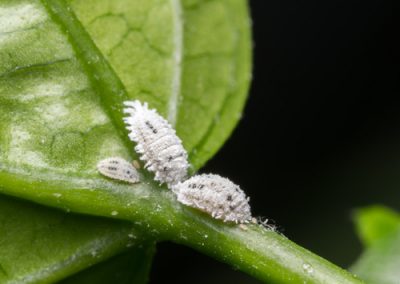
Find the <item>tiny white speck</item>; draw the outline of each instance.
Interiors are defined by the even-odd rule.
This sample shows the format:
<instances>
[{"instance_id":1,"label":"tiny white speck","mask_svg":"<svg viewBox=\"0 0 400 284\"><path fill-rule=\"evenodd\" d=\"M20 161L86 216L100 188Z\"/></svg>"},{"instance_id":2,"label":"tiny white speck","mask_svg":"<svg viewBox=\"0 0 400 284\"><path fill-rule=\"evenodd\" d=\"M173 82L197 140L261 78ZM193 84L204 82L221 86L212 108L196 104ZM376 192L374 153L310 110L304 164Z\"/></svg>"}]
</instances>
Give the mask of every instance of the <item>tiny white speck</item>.
<instances>
[{"instance_id":1,"label":"tiny white speck","mask_svg":"<svg viewBox=\"0 0 400 284\"><path fill-rule=\"evenodd\" d=\"M53 193L52 195L56 197L57 198L59 198L63 195L60 193Z\"/></svg>"},{"instance_id":2,"label":"tiny white speck","mask_svg":"<svg viewBox=\"0 0 400 284\"><path fill-rule=\"evenodd\" d=\"M313 267L309 264L308 263L304 263L303 265L303 269L306 273L311 274L315 271L314 270Z\"/></svg>"},{"instance_id":3,"label":"tiny white speck","mask_svg":"<svg viewBox=\"0 0 400 284\"><path fill-rule=\"evenodd\" d=\"M115 216L119 214L118 211L112 211L111 214L113 216Z\"/></svg>"},{"instance_id":4,"label":"tiny white speck","mask_svg":"<svg viewBox=\"0 0 400 284\"><path fill-rule=\"evenodd\" d=\"M140 169L141 167L140 163L138 162L140 161L134 160L132 163L132 164L136 169Z\"/></svg>"},{"instance_id":5,"label":"tiny white speck","mask_svg":"<svg viewBox=\"0 0 400 284\"><path fill-rule=\"evenodd\" d=\"M246 231L248 231L248 227L244 224L240 224L239 226L241 230Z\"/></svg>"}]
</instances>

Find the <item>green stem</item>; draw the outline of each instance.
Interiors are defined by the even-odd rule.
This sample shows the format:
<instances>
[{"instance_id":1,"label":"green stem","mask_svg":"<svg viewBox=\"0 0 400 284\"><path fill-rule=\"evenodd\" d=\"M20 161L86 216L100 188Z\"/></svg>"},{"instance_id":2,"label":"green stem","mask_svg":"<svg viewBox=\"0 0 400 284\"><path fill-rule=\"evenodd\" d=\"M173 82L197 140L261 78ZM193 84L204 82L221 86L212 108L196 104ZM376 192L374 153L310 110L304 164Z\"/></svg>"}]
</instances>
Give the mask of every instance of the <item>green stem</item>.
<instances>
[{"instance_id":1,"label":"green stem","mask_svg":"<svg viewBox=\"0 0 400 284\"><path fill-rule=\"evenodd\" d=\"M199 219L191 225L185 224L181 226L177 226L175 231L171 235L171 239L175 241L189 246L231 265L235 268L247 273L259 279L268 283L339 283L344 284L349 283L362 283L362 281L356 279L353 275L316 255L297 245L278 233L255 225L249 226L248 230L244 230L236 225L232 227L221 224L211 224L210 220Z\"/></svg>"},{"instance_id":2,"label":"green stem","mask_svg":"<svg viewBox=\"0 0 400 284\"><path fill-rule=\"evenodd\" d=\"M283 236L277 233L252 224L247 226L247 230L236 225L223 223L195 210L179 204L172 193L152 183L142 183L136 186L132 186L94 178L86 179L79 177L68 177L68 182L63 176L59 176L49 173L43 173L38 182L38 172L34 181L29 175L19 171L14 174L10 173L10 167L7 173L0 168L0 179L3 185L0 191L47 205L64 208L75 212L128 220L132 222L145 234L159 241L169 240L186 245L229 264L238 269L250 274L259 279L268 283L363 283L346 271L341 269L329 262L298 246Z\"/></svg>"}]
</instances>

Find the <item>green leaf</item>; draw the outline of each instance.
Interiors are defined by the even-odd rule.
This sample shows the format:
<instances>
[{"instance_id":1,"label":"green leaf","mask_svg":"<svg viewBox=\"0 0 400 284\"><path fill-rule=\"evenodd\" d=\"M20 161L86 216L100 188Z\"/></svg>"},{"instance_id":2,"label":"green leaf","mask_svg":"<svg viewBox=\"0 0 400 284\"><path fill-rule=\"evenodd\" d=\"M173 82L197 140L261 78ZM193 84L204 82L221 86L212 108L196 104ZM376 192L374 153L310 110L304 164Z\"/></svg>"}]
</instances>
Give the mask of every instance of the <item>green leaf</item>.
<instances>
[{"instance_id":1,"label":"green leaf","mask_svg":"<svg viewBox=\"0 0 400 284\"><path fill-rule=\"evenodd\" d=\"M68 194L75 194L73 190L78 180L83 181L83 185L104 183L113 186L98 175L94 167L98 160L111 155L133 158L132 146L127 140L122 123L121 102L129 98L138 98L148 102L174 123L189 152L195 169L212 156L228 136L239 119L247 91L250 69L250 44L248 15L245 1L151 1L125 0L67 1L5 0L0 3L0 142L0 191L5 193L38 201L69 210ZM49 231L46 246L50 248L59 245L57 231ZM97 205L86 198L84 192L81 196L82 206L96 210ZM86 262L77 258L78 267L70 272L85 268ZM46 180L59 181L57 186L43 187ZM36 223L46 227L48 221L45 213L42 221L36 218ZM22 227L17 230L3 229L18 235ZM85 247L85 242L79 243L77 238L73 244ZM52 261L57 260L58 254L51 254ZM112 246L104 245L103 250L111 250ZM17 271L12 277L21 277ZM22 186L27 180L30 186ZM32 233L26 227L26 235ZM19 243L10 243L8 248Z\"/></svg>"},{"instance_id":2,"label":"green leaf","mask_svg":"<svg viewBox=\"0 0 400 284\"><path fill-rule=\"evenodd\" d=\"M354 216L354 220L359 237L365 246L368 247L372 245L376 242L380 240L385 238L393 233L399 228L400 224L400 215L396 212L384 206L377 205L359 209L355 211Z\"/></svg>"},{"instance_id":3,"label":"green leaf","mask_svg":"<svg viewBox=\"0 0 400 284\"><path fill-rule=\"evenodd\" d=\"M183 5L178 1L97 1L94 7L92 1L73 1L71 6L63 1L18 0L2 3L2 40L0 48L0 75L1 129L0 149L1 173L25 174L40 180L41 173L49 178L62 176L66 185L72 175L101 181L95 167L99 160L109 156L134 157L133 146L127 141L121 118L122 101L131 98L138 98L149 102L151 106L155 106L175 124L189 152L195 150L197 165L203 164L224 140L239 117L239 110L229 107L230 118L226 125L216 118L223 118L224 101L241 101L242 108L249 77L249 44L246 2L226 0L207 2L189 1ZM109 51L106 44L126 25L125 36L118 39ZM119 18L124 24L106 25L100 21L106 21L110 16ZM77 11L83 24L73 15L72 8ZM216 146L201 150L208 142ZM94 16L89 17L85 9L89 9ZM93 41L85 28L93 34ZM23 16L23 20L11 22Z\"/></svg>"},{"instance_id":4,"label":"green leaf","mask_svg":"<svg viewBox=\"0 0 400 284\"><path fill-rule=\"evenodd\" d=\"M145 248L139 248L143 241L140 233L133 229L129 223L106 220L98 218L69 214L29 203L15 200L0 195L0 283L52 283L80 270L104 260L130 247L135 249L137 253L128 258L132 261L137 257L145 256ZM148 269L139 265L129 271L141 278L147 273ZM142 266L150 265L150 259L143 258ZM137 283L146 283L142 281Z\"/></svg>"},{"instance_id":5,"label":"green leaf","mask_svg":"<svg viewBox=\"0 0 400 284\"><path fill-rule=\"evenodd\" d=\"M247 94L251 69L251 51L250 26L246 0L220 0L216 1L192 0L133 0L69 0L71 5L79 19L121 80L129 96L147 101L156 108L176 126L178 135L182 138L185 148L189 151L193 166L196 170L214 154L227 138L240 118Z\"/></svg>"},{"instance_id":6,"label":"green leaf","mask_svg":"<svg viewBox=\"0 0 400 284\"><path fill-rule=\"evenodd\" d=\"M351 269L351 271L370 284L395 284L399 283L400 275L400 226L397 226L397 229L392 233L373 242L371 246L366 250L356 262Z\"/></svg>"},{"instance_id":7,"label":"green leaf","mask_svg":"<svg viewBox=\"0 0 400 284\"><path fill-rule=\"evenodd\" d=\"M400 273L398 269L400 265L400 215L392 209L379 205L375 205L357 210L354 215L354 219L359 237L367 248L352 267L351 270L367 282L373 284L395 284L399 282L400 277Z\"/></svg>"},{"instance_id":8,"label":"green leaf","mask_svg":"<svg viewBox=\"0 0 400 284\"><path fill-rule=\"evenodd\" d=\"M60 284L85 284L89 283L104 284L132 284L147 283L149 272L154 251L153 246L146 246L144 247L137 247L107 260L90 268L70 277L60 282Z\"/></svg>"}]
</instances>

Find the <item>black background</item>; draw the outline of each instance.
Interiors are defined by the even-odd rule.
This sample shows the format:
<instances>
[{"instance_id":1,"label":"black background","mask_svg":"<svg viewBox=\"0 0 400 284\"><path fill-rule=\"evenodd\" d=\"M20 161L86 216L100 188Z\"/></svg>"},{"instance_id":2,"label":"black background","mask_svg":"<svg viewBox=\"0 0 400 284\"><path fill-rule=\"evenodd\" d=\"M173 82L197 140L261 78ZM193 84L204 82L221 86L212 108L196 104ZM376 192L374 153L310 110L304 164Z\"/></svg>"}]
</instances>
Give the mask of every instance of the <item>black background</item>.
<instances>
[{"instance_id":1,"label":"black background","mask_svg":"<svg viewBox=\"0 0 400 284\"><path fill-rule=\"evenodd\" d=\"M238 184L250 195L254 214L272 218L290 239L343 267L349 266L362 250L351 222L351 213L354 208L379 203L400 209L400 109L398 77L398 21L395 17L391 1L368 0L304 1L295 0L277 1L254 0L250 2L253 21L254 55L254 72L250 96L242 120L230 139L221 150L202 171L213 172L229 177ZM151 283L259 283L253 279L222 264L189 249L168 243L159 245L151 276Z\"/></svg>"}]
</instances>

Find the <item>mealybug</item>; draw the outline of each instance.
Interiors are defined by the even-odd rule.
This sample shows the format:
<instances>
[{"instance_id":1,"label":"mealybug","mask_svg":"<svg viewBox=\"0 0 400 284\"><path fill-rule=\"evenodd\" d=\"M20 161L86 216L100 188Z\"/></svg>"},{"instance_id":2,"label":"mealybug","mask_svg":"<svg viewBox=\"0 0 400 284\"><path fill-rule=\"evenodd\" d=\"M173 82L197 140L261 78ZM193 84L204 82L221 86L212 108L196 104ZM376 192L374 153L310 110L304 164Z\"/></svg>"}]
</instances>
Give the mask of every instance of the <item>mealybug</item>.
<instances>
[{"instance_id":1,"label":"mealybug","mask_svg":"<svg viewBox=\"0 0 400 284\"><path fill-rule=\"evenodd\" d=\"M130 132L129 137L132 141L136 142L135 151L141 154L140 159L145 161L145 168L155 173L155 179L161 183L166 183L170 187L184 179L186 175L189 166L187 153L183 147L182 142L177 136L171 125L153 109L149 109L147 103L142 104L137 101L128 101L124 102L125 107L124 112L130 116L124 118L124 122L127 124L127 128Z\"/></svg>"},{"instance_id":2,"label":"mealybug","mask_svg":"<svg viewBox=\"0 0 400 284\"><path fill-rule=\"evenodd\" d=\"M117 157L112 157L103 160L98 163L97 166L98 171L103 175L110 178L123 181L130 183L135 183L139 182L139 174L132 164L125 160L121 158Z\"/></svg>"},{"instance_id":3,"label":"mealybug","mask_svg":"<svg viewBox=\"0 0 400 284\"><path fill-rule=\"evenodd\" d=\"M177 200L182 203L208 213L214 218L223 220L224 222L249 223L252 217L250 212L249 199L240 188L240 187L229 180L218 175L209 174L200 175L194 176L187 180L177 184L172 188L177 197Z\"/></svg>"}]
</instances>

